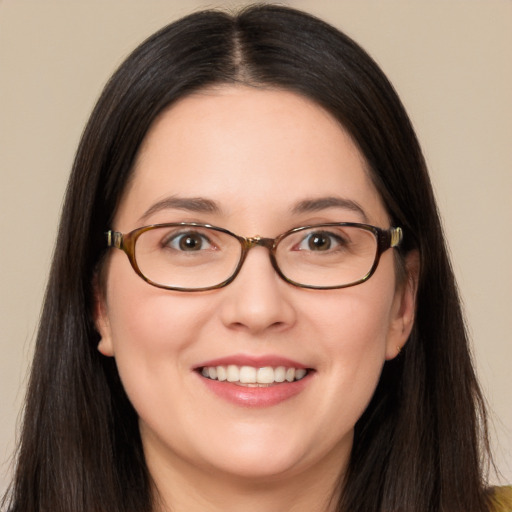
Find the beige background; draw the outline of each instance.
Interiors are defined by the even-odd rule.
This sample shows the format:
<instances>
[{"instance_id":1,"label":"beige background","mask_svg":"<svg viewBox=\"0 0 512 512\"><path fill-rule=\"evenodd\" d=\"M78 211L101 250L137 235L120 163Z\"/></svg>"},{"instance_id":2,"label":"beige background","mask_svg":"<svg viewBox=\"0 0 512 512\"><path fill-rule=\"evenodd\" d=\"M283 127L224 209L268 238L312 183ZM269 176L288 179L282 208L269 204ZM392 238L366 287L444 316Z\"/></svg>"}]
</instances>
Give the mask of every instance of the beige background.
<instances>
[{"instance_id":1,"label":"beige background","mask_svg":"<svg viewBox=\"0 0 512 512\"><path fill-rule=\"evenodd\" d=\"M512 410L511 404L512 364L512 98L512 2L508 0L341 0L299 0L284 2L320 15L351 35L375 57L395 85L411 115L428 160L444 221L473 339L478 370L492 409L497 460L506 481L512 482ZM112 71L135 45L164 24L201 6L237 5L224 2L133 0L60 1L52 0L0 0L0 374L0 492L7 484L18 413L21 406L29 361L65 184L79 136L99 91Z\"/></svg>"}]
</instances>

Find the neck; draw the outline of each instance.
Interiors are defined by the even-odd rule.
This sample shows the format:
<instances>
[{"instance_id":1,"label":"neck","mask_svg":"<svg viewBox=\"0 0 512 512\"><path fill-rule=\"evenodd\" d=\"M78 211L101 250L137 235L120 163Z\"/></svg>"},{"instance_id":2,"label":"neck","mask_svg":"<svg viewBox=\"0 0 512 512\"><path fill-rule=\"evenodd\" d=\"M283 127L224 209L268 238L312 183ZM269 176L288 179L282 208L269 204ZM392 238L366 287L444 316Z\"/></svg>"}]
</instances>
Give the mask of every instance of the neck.
<instances>
[{"instance_id":1,"label":"neck","mask_svg":"<svg viewBox=\"0 0 512 512\"><path fill-rule=\"evenodd\" d=\"M260 477L248 477L223 473L215 469L192 466L186 461L175 457L172 461L148 457L148 465L154 484L157 498L155 510L159 512L189 512L193 511L210 512L275 512L334 512L339 495L339 483L344 476L340 471L340 459L339 454L331 464L326 464L327 460L300 471L289 471L285 474Z\"/></svg>"}]
</instances>

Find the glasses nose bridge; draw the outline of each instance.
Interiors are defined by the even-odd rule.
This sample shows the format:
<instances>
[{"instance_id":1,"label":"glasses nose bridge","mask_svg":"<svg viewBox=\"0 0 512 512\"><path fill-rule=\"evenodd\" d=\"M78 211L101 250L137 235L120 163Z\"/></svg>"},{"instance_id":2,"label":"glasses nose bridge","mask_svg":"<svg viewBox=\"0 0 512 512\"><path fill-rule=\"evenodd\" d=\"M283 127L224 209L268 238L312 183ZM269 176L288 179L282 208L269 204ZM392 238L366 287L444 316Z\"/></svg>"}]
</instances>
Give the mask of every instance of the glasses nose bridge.
<instances>
[{"instance_id":1,"label":"glasses nose bridge","mask_svg":"<svg viewBox=\"0 0 512 512\"><path fill-rule=\"evenodd\" d=\"M271 252L274 246L275 240L276 239L261 237L257 235L253 237L248 237L243 239L243 245L246 252L251 249L257 246L261 246L266 248Z\"/></svg>"},{"instance_id":2,"label":"glasses nose bridge","mask_svg":"<svg viewBox=\"0 0 512 512\"><path fill-rule=\"evenodd\" d=\"M243 265L244 264L249 251L251 249L255 247L260 246L268 249L271 264L275 271L280 275L280 271L277 267L277 263L275 259L274 251L276 239L271 238L267 238L257 235L253 237L238 237L240 242L242 246L242 252L237 270L234 275L233 279L237 276Z\"/></svg>"}]
</instances>

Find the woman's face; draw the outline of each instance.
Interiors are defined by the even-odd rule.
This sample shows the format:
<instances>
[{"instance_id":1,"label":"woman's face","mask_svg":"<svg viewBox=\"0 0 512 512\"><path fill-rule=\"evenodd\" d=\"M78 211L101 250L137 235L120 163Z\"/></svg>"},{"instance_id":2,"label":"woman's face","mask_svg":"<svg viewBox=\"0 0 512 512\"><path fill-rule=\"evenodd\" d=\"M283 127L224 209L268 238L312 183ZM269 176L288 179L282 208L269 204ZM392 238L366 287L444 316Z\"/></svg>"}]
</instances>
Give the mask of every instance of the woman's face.
<instances>
[{"instance_id":1,"label":"woman's face","mask_svg":"<svg viewBox=\"0 0 512 512\"><path fill-rule=\"evenodd\" d=\"M395 357L410 332L414 297L409 284L396 285L393 249L385 252L374 275L367 282L350 288L322 291L297 288L280 279L271 265L267 248L252 248L238 276L230 285L218 290L191 293L164 290L149 285L136 275L123 251L112 250L106 264L104 289L98 295L97 326L102 338L98 349L105 355L115 357L123 385L140 419L140 431L150 471L211 474L261 479L292 476L314 471L318 474L337 474L346 462L351 448L354 426L372 396L385 360ZM328 113L310 101L292 92L226 86L205 90L182 99L162 114L149 131L137 158L133 176L123 196L112 228L125 233L143 225L186 221L213 224L245 236L274 237L296 226L326 222L365 222L384 228L390 227L388 215L366 171L364 159L348 135ZM254 388L202 376L202 367L229 366L304 368L309 371L302 380Z\"/></svg>"}]
</instances>

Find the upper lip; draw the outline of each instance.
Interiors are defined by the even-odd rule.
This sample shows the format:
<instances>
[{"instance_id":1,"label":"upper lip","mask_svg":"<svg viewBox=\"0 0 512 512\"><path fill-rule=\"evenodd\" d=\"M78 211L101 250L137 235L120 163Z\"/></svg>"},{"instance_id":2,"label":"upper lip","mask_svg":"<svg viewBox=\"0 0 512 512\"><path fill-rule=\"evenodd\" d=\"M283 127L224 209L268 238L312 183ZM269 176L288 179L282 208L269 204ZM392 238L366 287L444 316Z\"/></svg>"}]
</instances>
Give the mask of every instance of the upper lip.
<instances>
[{"instance_id":1,"label":"upper lip","mask_svg":"<svg viewBox=\"0 0 512 512\"><path fill-rule=\"evenodd\" d=\"M197 369L205 367L210 367L234 365L241 366L249 366L258 368L269 367L276 367L283 366L289 368L293 368L297 369L301 368L308 369L309 367L295 360L277 355L258 355L260 356L241 354L237 354L204 361L193 368Z\"/></svg>"}]
</instances>

